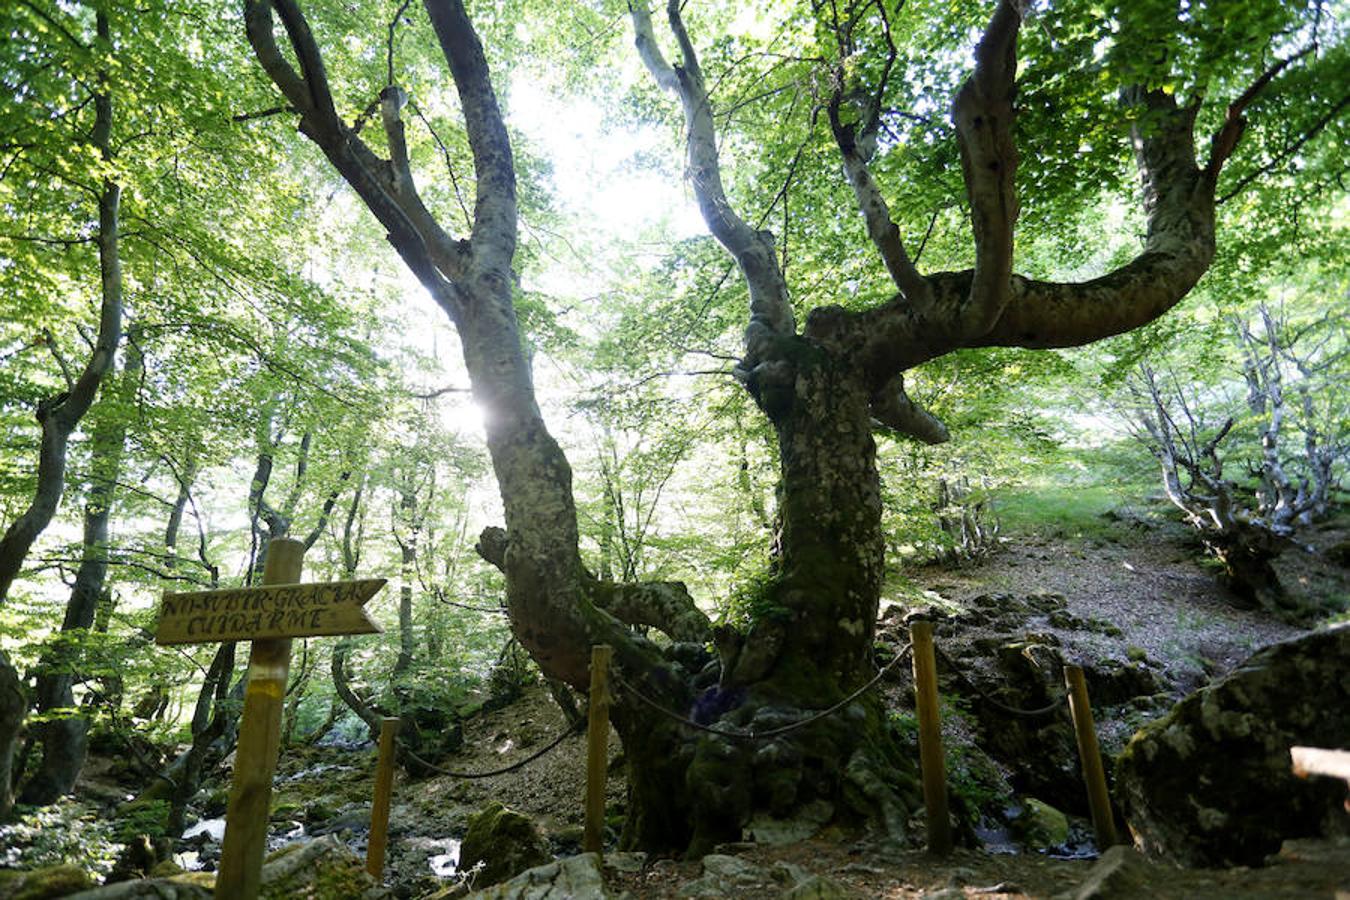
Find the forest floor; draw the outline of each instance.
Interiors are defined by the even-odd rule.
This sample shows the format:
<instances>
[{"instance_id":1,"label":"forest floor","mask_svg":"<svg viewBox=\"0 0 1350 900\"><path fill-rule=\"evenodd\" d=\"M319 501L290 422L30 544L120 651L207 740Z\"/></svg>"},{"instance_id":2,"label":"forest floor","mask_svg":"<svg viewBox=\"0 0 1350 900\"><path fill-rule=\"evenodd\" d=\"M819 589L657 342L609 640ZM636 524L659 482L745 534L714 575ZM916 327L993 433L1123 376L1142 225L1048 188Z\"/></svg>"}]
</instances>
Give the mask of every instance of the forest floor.
<instances>
[{"instance_id":1,"label":"forest floor","mask_svg":"<svg viewBox=\"0 0 1350 900\"><path fill-rule=\"evenodd\" d=\"M1023 625L1039 634L1052 631L1065 660L1147 660L1175 699L1232 669L1259 647L1303 633L1320 622L1317 616L1296 623L1236 608L1198 559L1199 553L1183 529L1130 511L1006 536L998 552L962 566L932 566L907 569L904 596L881 616L898 635L903 612L927 605L939 616L1015 598L1054 596L1067 613L1068 628L1032 615ZM1098 865L1089 843L1036 852L995 840L982 849L962 848L946 859L937 860L920 850L922 818L915 816L915 841L905 845L827 831L809 841L777 845L748 843L726 846L716 873L703 862L607 853L609 886L637 898L736 896L742 900L776 898L811 874L826 877L860 897L956 899L1073 896ZM493 800L531 816L559 856L580 849L585 769L585 737L576 734L520 770L485 778L399 776L392 808L386 881L400 897L419 898L464 882L454 869L469 816ZM1113 890L1087 896L1282 898L1321 897L1350 900L1350 845L1292 841L1263 868L1186 871L1133 859L1130 870L1113 875ZM374 747L336 744L284 751L273 803L272 847L312 835L335 834L359 854L365 851ZM440 765L461 772L486 772L523 760L568 728L560 710L540 685L509 705L463 722L464 746ZM1290 553L1281 561L1281 575L1296 597L1331 608L1350 606L1350 572L1322 558ZM218 852L219 818L205 820L184 862L210 867ZM1141 720L1098 717L1104 752L1117 752ZM612 737L609 805L619 825L625 792L618 741ZM913 709L907 673L884 683L885 702L899 713ZM1319 548L1345 543L1345 522L1313 536ZM1085 819L1069 815L1076 836L1089 832ZM1088 622L1109 623L1119 630L1073 627Z\"/></svg>"},{"instance_id":2,"label":"forest floor","mask_svg":"<svg viewBox=\"0 0 1350 900\"><path fill-rule=\"evenodd\" d=\"M961 567L923 567L906 574L934 609L962 609L984 595L1061 595L1073 618L1109 622L1121 630L1117 636L1071 628L1057 630L1066 657L1095 660L1144 654L1177 698L1233 668L1261 646L1297 635L1318 624L1316 616L1294 624L1260 612L1236 609L1198 558L1185 530L1128 513L1090 522L1088 528L1048 528L1006 540L998 553ZM739 860L728 880L707 880L702 862L625 856L609 874L613 887L641 898L732 895L748 900L784 896L784 888L809 874L824 875L864 897L994 898L1071 896L1093 871L1094 858L1062 859L1050 853L960 849L946 860L936 860L919 849L825 833L810 841L777 846L747 843L724 848ZM415 897L438 882L428 877L436 836L463 835L468 815L493 799L532 816L558 853L576 852L580 840L585 744L579 735L519 771L484 779L436 777L403 786L394 816L390 866L403 894ZM1109 896L1170 897L1305 897L1350 898L1350 846L1319 842L1292 842L1264 868L1188 871L1140 862ZM454 769L473 772L497 768L528 755L566 727L562 715L543 690L532 690L517 703L465 722L465 748L452 759ZM1319 558L1290 554L1281 563L1281 575L1293 594L1309 602L1345 609L1350 573ZM1100 721L1105 751L1118 751L1136 726L1106 718ZM623 806L622 766L614 765L609 784L611 808ZM1345 541L1345 528L1325 529L1314 538L1323 548ZM904 680L887 686L887 702L903 707L908 686ZM1036 628L1056 630L1041 620Z\"/></svg>"}]
</instances>

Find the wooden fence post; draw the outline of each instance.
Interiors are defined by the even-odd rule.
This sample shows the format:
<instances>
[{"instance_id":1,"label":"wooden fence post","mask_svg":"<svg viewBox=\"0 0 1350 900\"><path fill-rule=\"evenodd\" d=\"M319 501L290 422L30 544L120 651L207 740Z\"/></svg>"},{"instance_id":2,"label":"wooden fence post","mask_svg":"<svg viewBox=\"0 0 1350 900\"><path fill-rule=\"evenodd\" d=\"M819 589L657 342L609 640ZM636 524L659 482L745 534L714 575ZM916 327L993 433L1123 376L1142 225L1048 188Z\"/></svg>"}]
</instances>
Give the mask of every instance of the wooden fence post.
<instances>
[{"instance_id":1,"label":"wooden fence post","mask_svg":"<svg viewBox=\"0 0 1350 900\"><path fill-rule=\"evenodd\" d=\"M289 673L292 640L285 637L252 640L244 705L241 718L224 838L215 890L215 896L253 900L258 897L269 820L272 783L279 752L283 708ZM262 584L292 584L300 581L305 543L291 538L277 538L268 543Z\"/></svg>"},{"instance_id":2,"label":"wooden fence post","mask_svg":"<svg viewBox=\"0 0 1350 900\"><path fill-rule=\"evenodd\" d=\"M921 771L928 833L928 849L934 855L945 855L952 850L953 838L949 816L945 778L945 764L941 741L935 656L934 651L932 622L916 621L910 625L917 710L918 716Z\"/></svg>"},{"instance_id":3,"label":"wooden fence post","mask_svg":"<svg viewBox=\"0 0 1350 900\"><path fill-rule=\"evenodd\" d=\"M400 718L386 717L381 720L378 757L367 854L366 869L377 881L382 879L387 843L390 804L394 774L395 752L395 742L401 723Z\"/></svg>"},{"instance_id":4,"label":"wooden fence post","mask_svg":"<svg viewBox=\"0 0 1350 900\"><path fill-rule=\"evenodd\" d=\"M1075 665L1065 665L1064 675L1087 794L1098 847L1103 851L1117 842L1117 835L1091 708L1082 667Z\"/></svg>"},{"instance_id":5,"label":"wooden fence post","mask_svg":"<svg viewBox=\"0 0 1350 900\"><path fill-rule=\"evenodd\" d=\"M609 707L608 671L612 655L612 646L598 644L592 648L588 713L587 779L583 852L602 852L605 820L605 790L608 761Z\"/></svg>"}]
</instances>

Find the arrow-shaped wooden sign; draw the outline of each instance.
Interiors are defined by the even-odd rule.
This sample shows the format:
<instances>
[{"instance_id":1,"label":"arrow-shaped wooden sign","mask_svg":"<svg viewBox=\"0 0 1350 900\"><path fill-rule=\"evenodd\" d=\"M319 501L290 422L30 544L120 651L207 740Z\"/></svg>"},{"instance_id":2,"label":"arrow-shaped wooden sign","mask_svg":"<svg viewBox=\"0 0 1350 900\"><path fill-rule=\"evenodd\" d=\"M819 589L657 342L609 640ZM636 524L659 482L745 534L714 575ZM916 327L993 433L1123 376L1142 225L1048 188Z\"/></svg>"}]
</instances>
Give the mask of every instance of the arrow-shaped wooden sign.
<instances>
[{"instance_id":1,"label":"arrow-shaped wooden sign","mask_svg":"<svg viewBox=\"0 0 1350 900\"><path fill-rule=\"evenodd\" d=\"M166 592L163 597L155 640L161 645L353 634L378 633L384 630L368 616L362 606L386 584L387 579L366 579L351 581L269 585L195 592Z\"/></svg>"}]
</instances>

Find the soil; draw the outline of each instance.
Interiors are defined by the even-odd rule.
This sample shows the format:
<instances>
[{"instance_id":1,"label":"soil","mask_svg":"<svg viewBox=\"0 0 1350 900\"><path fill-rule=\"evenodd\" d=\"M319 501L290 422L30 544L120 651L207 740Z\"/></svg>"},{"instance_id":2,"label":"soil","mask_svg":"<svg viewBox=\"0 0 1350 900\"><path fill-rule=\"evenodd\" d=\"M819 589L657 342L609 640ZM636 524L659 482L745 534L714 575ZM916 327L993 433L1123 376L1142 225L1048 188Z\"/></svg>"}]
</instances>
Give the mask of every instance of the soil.
<instances>
[{"instance_id":1,"label":"soil","mask_svg":"<svg viewBox=\"0 0 1350 900\"><path fill-rule=\"evenodd\" d=\"M1228 671L1261 646L1300 634L1315 622L1287 622L1258 611L1237 609L1202 564L1185 530L1124 515L1105 522L1091 534L1041 534L1005 542L1001 552L960 568L921 568L907 573L937 606L961 607L983 594L1062 594L1073 616L1110 623L1122 632L1117 636L1071 629L1057 631L1067 653L1093 659L1142 653L1165 674L1178 696ZM744 900L782 897L783 883L771 876L776 867L827 876L862 897L1006 898L1071 896L1093 869L1094 859L1057 859L1038 853L996 853L962 848L941 861L918 849L837 837L781 846L741 844L723 848L766 873L762 883L738 883L734 894ZM430 779L415 785L416 805L422 816L445 819L446 810L470 810L494 799L534 816L546 832L567 837L579 830L584 786L584 740L577 735L523 770L482 780ZM1215 871L1146 866L1143 882L1117 896L1164 897L1307 897L1350 898L1350 846L1325 842L1292 842L1264 868ZM496 767L523 757L567 727L560 712L541 688L514 705L465 723L465 749L454 761L455 768L472 771ZM1294 557L1281 562L1285 583L1309 605L1345 609L1350 583L1346 571L1319 558ZM703 873L700 862L657 858L630 872L608 871L612 886L637 898L673 898ZM610 810L622 809L622 766L611 765ZM1336 527L1319 533L1317 543L1328 547L1345 539L1345 530ZM616 762L620 748L611 740L611 758Z\"/></svg>"},{"instance_id":2,"label":"soil","mask_svg":"<svg viewBox=\"0 0 1350 900\"><path fill-rule=\"evenodd\" d=\"M1184 531L1126 516L1103 522L1089 534L1039 534L1006 541L999 553L959 568L919 568L905 573L933 606L957 611L983 595L1062 594L1073 617L1112 624L1120 633L1070 628L1057 630L1066 658L1140 658L1163 671L1178 696L1235 667L1258 647L1302 633L1316 618L1292 624L1259 612L1236 609L1201 564ZM739 844L722 848L764 873L762 880L737 883L731 895L746 900L784 896L783 872L822 874L861 897L1004 898L1072 896L1093 870L1094 858L1059 859L1037 852L1008 853L962 848L941 860L915 848L826 832L811 841L778 846ZM431 867L454 856L470 815L493 799L532 817L561 855L579 851L585 776L585 738L576 733L537 760L516 771L474 780L442 774L416 781L401 773L395 789L387 880L401 897L421 897L453 885L459 877L435 877ZM1100 897L1321 897L1350 900L1350 843L1291 841L1265 868L1185 871L1150 865L1132 887ZM358 852L363 852L375 752L368 745L320 747L283 752L277 798L289 801L293 821L273 816L277 840L299 837L298 822L312 833L333 830ZM462 750L438 762L443 768L472 773L497 769L522 760L569 728L562 713L542 686L534 686L513 704L466 720ZM628 871L608 870L611 886L636 898L674 898L703 873L700 861L644 859ZM1308 605L1345 609L1350 592L1348 571L1320 557L1295 557L1282 562L1284 580ZM608 807L620 821L625 798L620 745L612 735ZM317 800L331 807L330 820L348 823L340 829L305 822L307 809ZM885 684L887 701L899 707L907 701L903 678ZM1344 543L1347 530L1334 527L1315 536L1320 546Z\"/></svg>"}]
</instances>

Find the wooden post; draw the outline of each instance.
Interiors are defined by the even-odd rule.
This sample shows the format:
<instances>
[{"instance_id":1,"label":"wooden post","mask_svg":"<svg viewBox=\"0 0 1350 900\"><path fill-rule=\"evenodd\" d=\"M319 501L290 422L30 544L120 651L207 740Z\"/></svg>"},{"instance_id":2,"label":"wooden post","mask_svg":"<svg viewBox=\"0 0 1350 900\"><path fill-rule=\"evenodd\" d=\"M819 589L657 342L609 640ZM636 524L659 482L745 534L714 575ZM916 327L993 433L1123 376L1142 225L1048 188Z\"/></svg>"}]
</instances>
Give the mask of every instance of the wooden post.
<instances>
[{"instance_id":1,"label":"wooden post","mask_svg":"<svg viewBox=\"0 0 1350 900\"><path fill-rule=\"evenodd\" d=\"M945 855L952 850L953 838L949 816L945 778L945 764L941 741L935 656L934 651L932 622L914 621L910 628L913 656L913 667L918 718L921 771L928 833L928 849L934 855Z\"/></svg>"},{"instance_id":2,"label":"wooden post","mask_svg":"<svg viewBox=\"0 0 1350 900\"><path fill-rule=\"evenodd\" d=\"M289 637L252 640L246 692L239 733L220 864L215 889L215 896L253 900L258 897L269 819L272 784L279 751L283 707L289 672L291 645ZM268 542L263 584L288 584L300 582L305 547L302 541L282 537Z\"/></svg>"},{"instance_id":3,"label":"wooden post","mask_svg":"<svg viewBox=\"0 0 1350 900\"><path fill-rule=\"evenodd\" d=\"M587 781L583 852L601 852L603 848L603 834L605 822L605 790L608 761L609 709L608 671L612 655L612 646L597 645L592 648L588 713Z\"/></svg>"},{"instance_id":4,"label":"wooden post","mask_svg":"<svg viewBox=\"0 0 1350 900\"><path fill-rule=\"evenodd\" d=\"M378 758L368 846L366 868L369 874L378 880L382 879L386 853L390 803L394 774L395 742L401 723L400 718L384 717L381 722Z\"/></svg>"},{"instance_id":5,"label":"wooden post","mask_svg":"<svg viewBox=\"0 0 1350 900\"><path fill-rule=\"evenodd\" d=\"M1088 798L1098 846L1102 851L1117 843L1117 835L1091 708L1082 667L1075 665L1065 665L1064 676Z\"/></svg>"}]
</instances>

